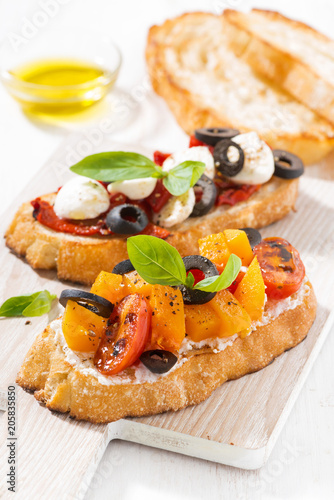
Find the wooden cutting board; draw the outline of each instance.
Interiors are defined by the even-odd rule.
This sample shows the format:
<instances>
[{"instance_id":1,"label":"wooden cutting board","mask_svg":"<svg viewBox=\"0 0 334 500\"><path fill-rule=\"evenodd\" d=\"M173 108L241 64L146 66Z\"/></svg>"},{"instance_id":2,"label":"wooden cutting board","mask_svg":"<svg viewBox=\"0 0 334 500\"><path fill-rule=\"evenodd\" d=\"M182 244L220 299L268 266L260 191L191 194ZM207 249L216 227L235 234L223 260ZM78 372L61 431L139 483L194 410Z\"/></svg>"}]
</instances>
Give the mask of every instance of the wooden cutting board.
<instances>
[{"instance_id":1,"label":"wooden cutting board","mask_svg":"<svg viewBox=\"0 0 334 500\"><path fill-rule=\"evenodd\" d=\"M334 155L320 165L308 168L300 184L300 194L295 213L262 231L263 236L283 236L299 249L318 298L318 311L316 320L305 341L261 371L224 384L206 401L196 406L151 417L126 419L107 425L96 425L72 420L68 416L51 412L36 402L33 396L17 386L17 413L18 485L16 498L82 499L110 439L122 439L242 468L251 469L261 467L267 459L333 322L334 288ZM134 145L102 144L93 150L83 136L76 134L67 139L14 202L1 219L0 228L3 233L21 202L56 189L69 177L68 167L81 157L93 152L121 149L149 153ZM26 324L27 318L0 319L2 346L0 354L0 408L6 410L7 387L13 384L20 366L34 338L61 311L56 305L49 314L42 317L29 319L32 324ZM59 282L54 272L33 270L21 259L12 254L2 241L0 260L1 271L0 300L46 288L51 292L59 294L62 289L72 285ZM0 496L8 494L4 479L8 471L7 454L2 451ZM7 412L1 417L1 430L2 444L7 438Z\"/></svg>"}]
</instances>

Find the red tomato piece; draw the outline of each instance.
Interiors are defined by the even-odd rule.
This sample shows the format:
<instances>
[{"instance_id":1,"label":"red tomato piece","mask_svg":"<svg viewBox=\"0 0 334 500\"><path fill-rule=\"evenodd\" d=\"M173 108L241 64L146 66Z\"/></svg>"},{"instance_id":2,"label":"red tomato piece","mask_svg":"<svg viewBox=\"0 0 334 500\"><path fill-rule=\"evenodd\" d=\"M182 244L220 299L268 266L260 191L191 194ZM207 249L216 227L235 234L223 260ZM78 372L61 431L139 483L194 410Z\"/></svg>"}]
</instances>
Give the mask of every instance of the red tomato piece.
<instances>
[{"instance_id":1,"label":"red tomato piece","mask_svg":"<svg viewBox=\"0 0 334 500\"><path fill-rule=\"evenodd\" d=\"M84 236L89 236L97 234L113 234L105 225L104 217L93 221L92 220L86 221L74 221L59 218L54 211L53 206L46 201L39 198L37 198L31 202L34 209L33 214L34 217L39 223L56 231Z\"/></svg>"},{"instance_id":2,"label":"red tomato piece","mask_svg":"<svg viewBox=\"0 0 334 500\"><path fill-rule=\"evenodd\" d=\"M105 375L111 375L116 374L133 364L141 355L149 338L151 322L151 310L149 304L144 297L139 294L132 294L125 297L114 310L110 317L109 321L98 348L94 357L94 364L101 373Z\"/></svg>"},{"instance_id":3,"label":"red tomato piece","mask_svg":"<svg viewBox=\"0 0 334 500\"><path fill-rule=\"evenodd\" d=\"M124 194L120 193L114 193L110 195L110 205L109 209L110 209L123 204L127 202L127 198Z\"/></svg>"},{"instance_id":4,"label":"red tomato piece","mask_svg":"<svg viewBox=\"0 0 334 500\"><path fill-rule=\"evenodd\" d=\"M159 151L155 151L153 155L154 162L159 166L162 166L164 162L171 154L165 153Z\"/></svg>"},{"instance_id":5,"label":"red tomato piece","mask_svg":"<svg viewBox=\"0 0 334 500\"><path fill-rule=\"evenodd\" d=\"M146 198L146 201L150 206L155 213L158 213L168 201L171 197L171 193L167 190L163 184L162 179L158 179L156 186L154 190L151 195Z\"/></svg>"},{"instance_id":6,"label":"red tomato piece","mask_svg":"<svg viewBox=\"0 0 334 500\"><path fill-rule=\"evenodd\" d=\"M53 206L40 198L37 198L31 202L34 209L33 214L34 217L39 223L56 231L84 236L89 236L97 234L103 235L105 236L115 234L107 228L105 221L106 214L101 214L100 218L81 221L76 221L59 218L54 211ZM145 234L155 236L165 240L170 233L168 230L150 223L146 227L140 234ZM110 207L111 208L124 203L127 202L127 198L123 194L117 193L111 196L112 201ZM140 206L149 216L150 208L142 201L134 201L132 204Z\"/></svg>"},{"instance_id":7,"label":"red tomato piece","mask_svg":"<svg viewBox=\"0 0 334 500\"><path fill-rule=\"evenodd\" d=\"M222 193L218 195L216 202L216 206L220 206L226 204L232 206L239 202L248 200L250 196L260 189L261 185L242 185L224 190Z\"/></svg>"},{"instance_id":8,"label":"red tomato piece","mask_svg":"<svg viewBox=\"0 0 334 500\"><path fill-rule=\"evenodd\" d=\"M279 300L286 298L297 292L300 287L305 275L305 268L298 252L289 242L281 238L272 237L264 239L261 243L254 247L254 252L258 259L265 285L266 285L266 292L269 298Z\"/></svg>"},{"instance_id":9,"label":"red tomato piece","mask_svg":"<svg viewBox=\"0 0 334 500\"><path fill-rule=\"evenodd\" d=\"M195 285L201 281L205 279L205 275L204 272L199 269L191 269L187 272L187 276L188 275L190 271L193 275L195 279L194 284Z\"/></svg>"},{"instance_id":10,"label":"red tomato piece","mask_svg":"<svg viewBox=\"0 0 334 500\"><path fill-rule=\"evenodd\" d=\"M240 271L235 280L227 289L228 289L233 295L236 290L238 286L245 274L245 272L241 271Z\"/></svg>"},{"instance_id":11,"label":"red tomato piece","mask_svg":"<svg viewBox=\"0 0 334 500\"><path fill-rule=\"evenodd\" d=\"M208 147L209 150L213 155L214 147L204 143L196 138L195 135L191 135L190 137L189 144L189 148L203 146Z\"/></svg>"},{"instance_id":12,"label":"red tomato piece","mask_svg":"<svg viewBox=\"0 0 334 500\"><path fill-rule=\"evenodd\" d=\"M170 232L162 227L149 223L144 230L140 233L139 234L154 236L162 239L166 239L170 234Z\"/></svg>"},{"instance_id":13,"label":"red tomato piece","mask_svg":"<svg viewBox=\"0 0 334 500\"><path fill-rule=\"evenodd\" d=\"M152 214L150 205L147 203L146 199L138 200L131 200L128 198L127 197L126 203L128 203L132 205L137 206L143 210L145 212L149 219L151 219L151 216Z\"/></svg>"}]
</instances>

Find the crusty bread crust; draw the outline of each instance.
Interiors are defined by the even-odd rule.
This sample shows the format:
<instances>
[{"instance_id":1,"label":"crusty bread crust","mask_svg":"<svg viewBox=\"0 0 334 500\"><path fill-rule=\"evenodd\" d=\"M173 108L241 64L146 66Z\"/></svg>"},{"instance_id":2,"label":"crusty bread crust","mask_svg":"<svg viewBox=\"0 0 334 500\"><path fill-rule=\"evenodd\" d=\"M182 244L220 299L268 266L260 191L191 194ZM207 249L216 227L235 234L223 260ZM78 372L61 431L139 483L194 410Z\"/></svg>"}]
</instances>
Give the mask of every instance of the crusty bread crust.
<instances>
[{"instance_id":1,"label":"crusty bread crust","mask_svg":"<svg viewBox=\"0 0 334 500\"><path fill-rule=\"evenodd\" d=\"M273 29L276 23L278 29L284 26L293 30L297 39L305 35L310 39L314 39L315 44L319 42L327 46L328 58L332 58L334 43L329 38L307 25L298 21L290 19L275 11L252 9L251 13L246 14L236 10L226 9L223 14L230 44L229 45L235 53L249 64L258 72L283 88L295 98L334 124L334 85L319 74L316 69L308 64L301 58L289 51L289 40L282 36L279 44L263 35L261 28L261 17L263 27L270 22ZM305 45L305 53L310 49ZM257 16L255 21L252 16ZM320 52L321 57L325 55Z\"/></svg>"},{"instance_id":2,"label":"crusty bread crust","mask_svg":"<svg viewBox=\"0 0 334 500\"><path fill-rule=\"evenodd\" d=\"M190 405L197 404L206 399L215 389L228 380L236 379L246 374L260 370L285 351L295 346L305 338L315 318L316 310L316 298L311 287L302 304L281 314L269 324L259 327L250 335L244 339L238 338L223 351L216 353L211 351L189 354L187 361L174 371L154 381L137 384L129 383L118 385L102 385L92 374L84 374L76 369L66 361L63 349L55 341L55 332L49 327L38 336L26 357L17 378L17 382L21 387L34 391L36 399L45 403L49 409L68 413L73 417L96 423L107 423L128 416L140 416L156 414L170 410L178 410Z\"/></svg>"},{"instance_id":3,"label":"crusty bread crust","mask_svg":"<svg viewBox=\"0 0 334 500\"><path fill-rule=\"evenodd\" d=\"M114 237L83 237L57 232L43 226L32 217L33 209L30 203L24 203L17 212L5 235L7 246L17 254L25 258L32 267L38 269L57 269L58 278L91 285L101 270L111 272L117 263L127 258L126 239ZM247 200L227 209L223 207L216 208L204 217L190 219L175 227L173 233L166 239L184 256L198 253L198 239L210 234L219 232L227 228L246 227L260 228L270 224L282 218L294 207L298 193L298 179L289 181L274 177ZM42 197L52 203L56 194L50 194Z\"/></svg>"},{"instance_id":4,"label":"crusty bread crust","mask_svg":"<svg viewBox=\"0 0 334 500\"><path fill-rule=\"evenodd\" d=\"M287 150L301 157L306 165L315 163L325 157L334 146L334 129L330 124L313 113L309 121L309 126L302 126L307 114L311 113L307 107L301 106L294 115L290 113L288 104L296 101L277 88L271 86L268 79L265 87L257 94L252 95L251 102L259 102L258 113L260 117L263 104L263 93L268 92L272 95L274 102L281 100L280 110L289 109L287 120L300 125L299 133L279 128L274 124L282 119L274 114L268 124L268 117L263 117L261 125L257 130L255 126L249 127L240 117L240 111L248 106L249 102L244 102L242 98L237 102L234 114L227 113L223 106L207 106L202 96L185 87L175 73L169 66L168 60L171 53L174 53L176 58L183 62L183 51L192 43L202 39L202 30L205 23L219 17L212 14L200 12L195 12L182 15L174 19L168 20L160 26L154 26L149 30L146 52L146 58L149 72L154 90L164 98L180 126L190 135L196 128L221 126L237 128L244 132L256 130L262 138L274 148ZM202 64L201 68L195 73L207 74L207 61L215 51L224 49L229 50L227 42L223 41L218 50L216 38L224 32L224 19L221 15L221 22L219 26L220 33L211 33L210 41L206 38L196 64ZM188 39L182 40L180 47L175 39L188 26L190 25ZM219 85L216 89L217 95L222 94ZM238 68L232 69L238 79ZM219 62L214 72L220 72ZM243 85L237 79L234 86ZM227 103L231 97L227 92L226 97ZM271 106L266 100L266 111ZM217 52L216 58L221 57L222 52ZM256 81L257 75L253 74L253 80Z\"/></svg>"}]
</instances>

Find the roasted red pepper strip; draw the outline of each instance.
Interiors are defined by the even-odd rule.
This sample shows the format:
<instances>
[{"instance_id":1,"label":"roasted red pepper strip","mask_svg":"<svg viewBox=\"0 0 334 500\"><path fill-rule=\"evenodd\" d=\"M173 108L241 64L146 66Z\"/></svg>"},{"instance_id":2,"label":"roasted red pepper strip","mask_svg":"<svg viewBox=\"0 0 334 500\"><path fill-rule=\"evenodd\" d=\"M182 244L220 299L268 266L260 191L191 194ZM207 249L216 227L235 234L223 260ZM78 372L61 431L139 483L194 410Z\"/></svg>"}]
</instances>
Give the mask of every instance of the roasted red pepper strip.
<instances>
[{"instance_id":1,"label":"roasted red pepper strip","mask_svg":"<svg viewBox=\"0 0 334 500\"><path fill-rule=\"evenodd\" d=\"M162 166L164 162L171 154L169 153L164 153L159 151L155 151L153 155L153 159L155 163L159 166Z\"/></svg>"},{"instance_id":2,"label":"roasted red pepper strip","mask_svg":"<svg viewBox=\"0 0 334 500\"><path fill-rule=\"evenodd\" d=\"M31 202L34 209L33 215L36 220L43 225L58 232L62 232L82 236L90 236L98 234L103 235L110 235L115 234L107 228L105 221L105 214L99 219L92 221L74 221L59 218L54 211L53 206L46 201L39 198L37 198ZM155 236L164 239L171 233L165 229L150 223L148 225L141 234L145 234ZM123 203L122 199L113 200L112 206Z\"/></svg>"},{"instance_id":3,"label":"roasted red pepper strip","mask_svg":"<svg viewBox=\"0 0 334 500\"><path fill-rule=\"evenodd\" d=\"M88 236L98 234L114 234L106 228L104 220L99 220L94 224L89 224L82 222L73 222L69 220L59 218L54 211L53 206L46 201L36 197L31 203L34 208L34 218L43 225L48 227L56 231L84 236Z\"/></svg>"},{"instance_id":4,"label":"roasted red pepper strip","mask_svg":"<svg viewBox=\"0 0 334 500\"><path fill-rule=\"evenodd\" d=\"M114 207L118 206L127 202L127 198L124 194L120 193L115 193L110 195L110 205L109 210Z\"/></svg>"},{"instance_id":5,"label":"roasted red pepper strip","mask_svg":"<svg viewBox=\"0 0 334 500\"><path fill-rule=\"evenodd\" d=\"M140 233L138 234L154 236L163 239L167 238L170 234L170 232L162 227L149 223L144 230Z\"/></svg>"},{"instance_id":6,"label":"roasted red pepper strip","mask_svg":"<svg viewBox=\"0 0 334 500\"><path fill-rule=\"evenodd\" d=\"M241 185L236 187L225 189L222 193L218 195L216 202L216 206L220 206L224 204L231 205L229 206L234 206L236 203L248 200L250 196L260 189L261 185Z\"/></svg>"},{"instance_id":7,"label":"roasted red pepper strip","mask_svg":"<svg viewBox=\"0 0 334 500\"><path fill-rule=\"evenodd\" d=\"M172 196L170 192L165 188L162 182L162 179L158 179L156 186L153 192L146 199L147 202L155 213L158 213Z\"/></svg>"},{"instance_id":8,"label":"roasted red pepper strip","mask_svg":"<svg viewBox=\"0 0 334 500\"><path fill-rule=\"evenodd\" d=\"M189 144L189 148L203 146L209 147L208 148L212 155L213 154L214 148L214 147L207 144L199 140L193 135L190 136Z\"/></svg>"}]
</instances>

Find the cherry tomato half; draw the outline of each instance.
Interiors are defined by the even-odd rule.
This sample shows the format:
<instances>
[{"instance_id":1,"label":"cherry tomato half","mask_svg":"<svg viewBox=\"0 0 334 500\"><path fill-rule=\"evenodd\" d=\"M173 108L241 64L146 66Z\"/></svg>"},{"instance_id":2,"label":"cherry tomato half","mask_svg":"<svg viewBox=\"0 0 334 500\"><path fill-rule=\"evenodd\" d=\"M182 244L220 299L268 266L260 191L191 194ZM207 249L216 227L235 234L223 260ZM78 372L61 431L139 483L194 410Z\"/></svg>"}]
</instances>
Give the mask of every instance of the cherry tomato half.
<instances>
[{"instance_id":1,"label":"cherry tomato half","mask_svg":"<svg viewBox=\"0 0 334 500\"><path fill-rule=\"evenodd\" d=\"M107 328L104 333L94 358L94 364L101 373L105 375L112 375L118 373L133 364L141 355L149 338L151 321L151 309L146 299L139 294L132 294L125 297L114 310L110 317Z\"/></svg>"},{"instance_id":2,"label":"cherry tomato half","mask_svg":"<svg viewBox=\"0 0 334 500\"><path fill-rule=\"evenodd\" d=\"M298 252L289 242L281 238L272 237L264 239L261 243L254 247L254 252L258 259L266 288L266 293L269 298L280 300L288 297L297 291L300 287L305 275L305 269Z\"/></svg>"}]
</instances>

